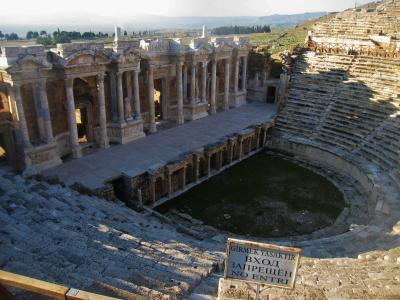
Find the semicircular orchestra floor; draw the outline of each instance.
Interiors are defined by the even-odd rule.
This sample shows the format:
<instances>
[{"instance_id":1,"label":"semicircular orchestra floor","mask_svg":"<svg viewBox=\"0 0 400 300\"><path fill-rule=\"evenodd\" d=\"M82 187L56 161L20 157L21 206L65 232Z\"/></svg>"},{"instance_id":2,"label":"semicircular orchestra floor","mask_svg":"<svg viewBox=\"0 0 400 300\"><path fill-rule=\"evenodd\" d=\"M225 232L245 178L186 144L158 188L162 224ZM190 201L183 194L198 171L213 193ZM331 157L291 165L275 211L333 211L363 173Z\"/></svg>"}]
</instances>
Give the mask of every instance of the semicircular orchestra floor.
<instances>
[{"instance_id":1,"label":"semicircular orchestra floor","mask_svg":"<svg viewBox=\"0 0 400 300\"><path fill-rule=\"evenodd\" d=\"M274 237L294 236L308 234L333 224L345 206L343 194L326 178L292 161L290 157L268 151L262 151L194 188L157 208L161 212L177 211L188 215L218 229L241 235L248 235L267 238Z\"/></svg>"}]
</instances>

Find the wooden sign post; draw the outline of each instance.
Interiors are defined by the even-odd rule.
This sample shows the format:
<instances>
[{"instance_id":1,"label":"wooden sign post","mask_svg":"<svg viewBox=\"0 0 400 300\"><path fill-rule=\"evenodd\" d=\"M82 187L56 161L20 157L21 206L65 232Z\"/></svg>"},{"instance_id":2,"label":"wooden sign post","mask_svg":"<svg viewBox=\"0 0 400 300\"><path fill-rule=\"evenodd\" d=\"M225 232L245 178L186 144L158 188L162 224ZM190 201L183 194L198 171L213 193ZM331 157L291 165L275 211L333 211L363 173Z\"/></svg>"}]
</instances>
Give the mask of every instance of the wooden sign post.
<instances>
[{"instance_id":1,"label":"wooden sign post","mask_svg":"<svg viewBox=\"0 0 400 300\"><path fill-rule=\"evenodd\" d=\"M285 247L274 245L234 239L228 239L227 245L224 278L244 281L256 284L256 300L259 300L260 288L260 284L264 285L282 288L293 289L295 285L295 281L301 252L300 248Z\"/></svg>"}]
</instances>

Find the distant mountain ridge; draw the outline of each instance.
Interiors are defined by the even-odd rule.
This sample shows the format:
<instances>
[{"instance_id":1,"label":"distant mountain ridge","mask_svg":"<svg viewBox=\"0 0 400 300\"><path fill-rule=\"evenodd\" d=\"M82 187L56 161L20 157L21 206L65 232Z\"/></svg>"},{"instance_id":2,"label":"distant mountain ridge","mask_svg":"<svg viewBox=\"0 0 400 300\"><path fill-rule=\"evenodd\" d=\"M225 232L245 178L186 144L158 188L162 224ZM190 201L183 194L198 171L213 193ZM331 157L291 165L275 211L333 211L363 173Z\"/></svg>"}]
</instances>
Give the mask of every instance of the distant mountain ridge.
<instances>
[{"instance_id":1,"label":"distant mountain ridge","mask_svg":"<svg viewBox=\"0 0 400 300\"><path fill-rule=\"evenodd\" d=\"M93 14L81 14L58 16L44 16L36 20L38 21L28 23L17 18L2 18L0 29L4 32L15 32L21 35L25 35L28 30L44 30L52 32L58 29L70 31L74 30L79 31L107 32L112 33L115 25L123 26L128 32L142 30L163 30L174 29L191 30L200 29L203 25L207 25L209 29L222 26L238 25L239 26L270 25L271 28L291 28L308 20L318 18L327 14L326 12L315 12L302 14L284 15L256 16L232 16L222 17L184 16L176 17L141 15L126 15L115 17L106 17Z\"/></svg>"},{"instance_id":2,"label":"distant mountain ridge","mask_svg":"<svg viewBox=\"0 0 400 300\"><path fill-rule=\"evenodd\" d=\"M323 16L327 15L327 12L313 12L311 13L307 13L287 15L281 15L277 14L268 16L259 17L257 21L257 23L263 23L267 24L271 26L271 28L289 28L294 27L300 24L310 20L319 18Z\"/></svg>"}]
</instances>

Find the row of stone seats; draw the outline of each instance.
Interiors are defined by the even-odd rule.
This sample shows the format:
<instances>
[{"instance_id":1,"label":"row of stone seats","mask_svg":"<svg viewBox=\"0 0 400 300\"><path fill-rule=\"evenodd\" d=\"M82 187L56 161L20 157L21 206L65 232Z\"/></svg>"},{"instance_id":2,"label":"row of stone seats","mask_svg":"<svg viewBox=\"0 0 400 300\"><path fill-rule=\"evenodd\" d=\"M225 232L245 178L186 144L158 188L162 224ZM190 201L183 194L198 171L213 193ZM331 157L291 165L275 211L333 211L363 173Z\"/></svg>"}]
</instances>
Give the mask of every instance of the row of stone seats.
<instances>
[{"instance_id":1,"label":"row of stone seats","mask_svg":"<svg viewBox=\"0 0 400 300\"><path fill-rule=\"evenodd\" d=\"M381 124L374 134L373 134L359 147L355 149L354 154L361 155L369 161L382 166L384 170L392 171L396 170L400 170L400 130L400 117L398 114L392 117L391 117Z\"/></svg>"},{"instance_id":2,"label":"row of stone seats","mask_svg":"<svg viewBox=\"0 0 400 300\"><path fill-rule=\"evenodd\" d=\"M318 22L313 27L313 36L320 37L333 37L360 40L368 40L371 35L386 35L396 37L400 29L400 24L399 20L400 12L400 2L397 0L386 0L382 2L370 3L366 5L362 6L357 9L350 9L340 13L333 14Z\"/></svg>"},{"instance_id":3,"label":"row of stone seats","mask_svg":"<svg viewBox=\"0 0 400 300\"><path fill-rule=\"evenodd\" d=\"M386 2L381 5L383 11L389 16L399 16L400 14L400 5L398 1L399 0L390 0L388 1L384 1ZM380 8L380 6L378 6L378 11Z\"/></svg>"},{"instance_id":4,"label":"row of stone seats","mask_svg":"<svg viewBox=\"0 0 400 300\"><path fill-rule=\"evenodd\" d=\"M314 54L310 52L304 55L296 64L291 80L291 87L289 91L289 98L284 110L280 113L276 120L279 130L295 133L298 136L302 136L306 137L310 136L317 126L320 119L330 102L336 88L340 83L345 75L344 71L340 69L336 69L331 71L333 64L323 65L320 69L318 64L318 60ZM348 63L344 60L344 64Z\"/></svg>"},{"instance_id":5,"label":"row of stone seats","mask_svg":"<svg viewBox=\"0 0 400 300\"><path fill-rule=\"evenodd\" d=\"M94 197L79 194L59 185L51 185L33 180L26 180L19 176L7 175L0 175L0 269L39 279L80 289L125 299L137 299L136 294L151 299L181 299L186 294L221 261L222 252L213 252L214 248L206 242L201 242L177 232L173 227L161 223L156 219L135 212L118 202L110 202Z\"/></svg>"},{"instance_id":6,"label":"row of stone seats","mask_svg":"<svg viewBox=\"0 0 400 300\"><path fill-rule=\"evenodd\" d=\"M316 132L316 140L323 142L327 139L331 144L333 140L339 144L343 145L344 150L351 151L378 126L390 115L394 112L392 105L388 105L384 103L375 102L371 102L369 97L362 93L356 92L350 92L346 87L354 85L358 86L359 82L351 82L347 81L342 84L332 100L330 109L327 113L324 122L321 127L319 132ZM362 90L365 89L364 83L358 87Z\"/></svg>"},{"instance_id":7,"label":"row of stone seats","mask_svg":"<svg viewBox=\"0 0 400 300\"><path fill-rule=\"evenodd\" d=\"M384 170L398 168L399 155L397 140L391 136L396 135L395 130L398 118L391 118L399 109L400 100L398 92L400 88L399 74L400 66L400 60L393 59L383 60L375 57L346 55L328 54L317 55L313 52L307 52L296 63L292 77L286 105L277 118L277 130L283 133L298 137L309 138L323 145L334 146L347 153L363 153L370 160L381 163ZM381 141L383 142L377 148L373 146ZM385 155L381 160L376 158ZM384 129L377 130L380 126Z\"/></svg>"},{"instance_id":8,"label":"row of stone seats","mask_svg":"<svg viewBox=\"0 0 400 300\"><path fill-rule=\"evenodd\" d=\"M393 17L386 14L378 13L361 14L354 12L341 13L333 17L328 18L325 22L319 22L313 26L312 30L315 37L330 37L334 36L338 38L355 39L361 40L363 39L368 40L371 35L378 35L382 34L390 36L395 36L400 30L400 23L396 17Z\"/></svg>"}]
</instances>

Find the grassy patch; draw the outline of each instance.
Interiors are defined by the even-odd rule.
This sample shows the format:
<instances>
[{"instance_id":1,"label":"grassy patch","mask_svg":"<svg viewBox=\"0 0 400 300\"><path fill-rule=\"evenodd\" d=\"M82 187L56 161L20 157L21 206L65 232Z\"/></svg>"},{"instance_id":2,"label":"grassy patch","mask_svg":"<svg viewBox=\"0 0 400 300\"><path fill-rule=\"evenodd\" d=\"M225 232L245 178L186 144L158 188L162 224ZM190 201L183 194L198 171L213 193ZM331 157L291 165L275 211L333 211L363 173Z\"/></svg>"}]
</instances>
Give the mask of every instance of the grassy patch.
<instances>
[{"instance_id":1,"label":"grassy patch","mask_svg":"<svg viewBox=\"0 0 400 300\"><path fill-rule=\"evenodd\" d=\"M272 29L271 33L266 33L250 34L250 41L256 45L266 45L270 46L270 50L274 58L276 58L278 54L286 50L290 50L297 46L303 46L309 30L311 30L312 25L319 21L325 20L329 16L313 20L311 20L299 25L294 28L288 29Z\"/></svg>"}]
</instances>

